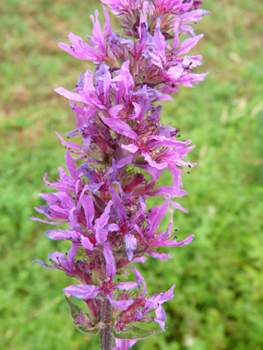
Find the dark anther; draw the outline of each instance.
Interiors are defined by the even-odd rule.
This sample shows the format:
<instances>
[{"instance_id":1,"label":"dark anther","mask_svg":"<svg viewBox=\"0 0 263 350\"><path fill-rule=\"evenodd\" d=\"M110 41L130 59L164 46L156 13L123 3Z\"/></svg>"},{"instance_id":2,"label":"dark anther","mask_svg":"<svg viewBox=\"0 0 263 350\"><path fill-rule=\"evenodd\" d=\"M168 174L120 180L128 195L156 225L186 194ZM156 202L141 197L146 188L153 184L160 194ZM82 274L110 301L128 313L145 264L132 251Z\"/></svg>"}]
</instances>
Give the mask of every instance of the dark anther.
<instances>
[{"instance_id":1,"label":"dark anther","mask_svg":"<svg viewBox=\"0 0 263 350\"><path fill-rule=\"evenodd\" d=\"M73 49L74 48L71 44L70 48Z\"/></svg>"},{"instance_id":2,"label":"dark anther","mask_svg":"<svg viewBox=\"0 0 263 350\"><path fill-rule=\"evenodd\" d=\"M188 165L189 168L191 168L191 165Z\"/></svg>"},{"instance_id":3,"label":"dark anther","mask_svg":"<svg viewBox=\"0 0 263 350\"><path fill-rule=\"evenodd\" d=\"M190 174L189 170L187 173L188 174Z\"/></svg>"},{"instance_id":4,"label":"dark anther","mask_svg":"<svg viewBox=\"0 0 263 350\"><path fill-rule=\"evenodd\" d=\"M176 85L173 83L171 85L172 88L175 88Z\"/></svg>"}]
</instances>

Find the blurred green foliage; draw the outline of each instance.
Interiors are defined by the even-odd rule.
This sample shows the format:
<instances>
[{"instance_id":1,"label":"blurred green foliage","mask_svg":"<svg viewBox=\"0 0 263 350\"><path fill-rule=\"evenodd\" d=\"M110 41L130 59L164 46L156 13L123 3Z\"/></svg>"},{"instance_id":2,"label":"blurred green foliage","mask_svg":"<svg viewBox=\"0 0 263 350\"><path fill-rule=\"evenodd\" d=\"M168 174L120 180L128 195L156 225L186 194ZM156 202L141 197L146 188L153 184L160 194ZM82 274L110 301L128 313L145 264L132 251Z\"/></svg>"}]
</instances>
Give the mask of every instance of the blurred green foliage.
<instances>
[{"instance_id":1,"label":"blurred green foliage","mask_svg":"<svg viewBox=\"0 0 263 350\"><path fill-rule=\"evenodd\" d=\"M263 155L263 68L262 64L263 48L263 5L261 1L218 0L205 3L202 7L212 12L196 25L196 33L204 32L205 36L193 52L204 55L204 63L199 72L209 71L210 75L194 89L181 88L174 96L174 102L164 103L163 121L181 129L182 140L191 138L196 146L188 158L199 163L183 180L189 194L178 202L190 210L188 215L177 211L174 218L179 240L194 232L196 237L190 245L170 250L173 258L165 263L150 258L140 267L147 281L149 293L168 289L176 281L175 298L166 304L168 330L163 333L138 342L133 348L139 350L221 350L225 349L246 350L261 350L263 346L263 237L262 233ZM48 252L68 248L67 243L51 241L42 233L48 229L47 225L27 220L34 214L33 207L42 203L37 193L47 191L41 179L46 171L50 177L57 176L57 168L64 163L64 150L54 132L58 131L62 135L74 128L74 116L67 105L67 101L53 92L53 87L62 86L70 90L74 85L80 72L92 67L88 62L78 60L59 50L56 42L65 41L69 30L83 37L91 32L90 14L102 7L99 1L63 0L8 0L0 3L1 61L0 137L1 157L0 241L1 249L0 276L0 328L1 336L0 349L19 350L70 350L98 349L99 338L82 335L73 324L61 289L73 282L63 273L42 268L31 263L32 258L48 260ZM161 180L168 180L165 174ZM119 21L113 20L117 27Z\"/></svg>"}]
</instances>

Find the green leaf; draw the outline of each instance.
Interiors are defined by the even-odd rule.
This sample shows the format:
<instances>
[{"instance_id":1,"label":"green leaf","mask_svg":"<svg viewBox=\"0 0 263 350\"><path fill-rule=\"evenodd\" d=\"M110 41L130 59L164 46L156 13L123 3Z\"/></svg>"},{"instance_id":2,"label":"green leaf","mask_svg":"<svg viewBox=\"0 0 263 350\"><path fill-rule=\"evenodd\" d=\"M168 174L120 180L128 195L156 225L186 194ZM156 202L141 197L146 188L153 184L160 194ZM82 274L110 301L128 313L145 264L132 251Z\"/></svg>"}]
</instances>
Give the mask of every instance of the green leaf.
<instances>
[{"instance_id":1,"label":"green leaf","mask_svg":"<svg viewBox=\"0 0 263 350\"><path fill-rule=\"evenodd\" d=\"M159 330L145 329L134 326L131 326L127 331L123 332L118 332L115 330L113 330L113 333L115 338L124 339L140 339L145 338L154 334L161 333L162 331L163 330Z\"/></svg>"},{"instance_id":2,"label":"green leaf","mask_svg":"<svg viewBox=\"0 0 263 350\"><path fill-rule=\"evenodd\" d=\"M90 335L98 335L99 333L99 329L96 328L92 329L88 329L83 326L79 325L76 325L77 327L82 333Z\"/></svg>"},{"instance_id":3,"label":"green leaf","mask_svg":"<svg viewBox=\"0 0 263 350\"><path fill-rule=\"evenodd\" d=\"M81 332L87 334L92 335L96 335L99 333L99 329L95 328L95 326L93 323L83 311L75 304L69 299L65 296L67 302L69 306L72 318L74 323Z\"/></svg>"},{"instance_id":4,"label":"green leaf","mask_svg":"<svg viewBox=\"0 0 263 350\"><path fill-rule=\"evenodd\" d=\"M69 306L71 314L71 315L74 321L78 316L79 316L83 314L83 311L75 304L65 295L65 297L66 301Z\"/></svg>"}]
</instances>

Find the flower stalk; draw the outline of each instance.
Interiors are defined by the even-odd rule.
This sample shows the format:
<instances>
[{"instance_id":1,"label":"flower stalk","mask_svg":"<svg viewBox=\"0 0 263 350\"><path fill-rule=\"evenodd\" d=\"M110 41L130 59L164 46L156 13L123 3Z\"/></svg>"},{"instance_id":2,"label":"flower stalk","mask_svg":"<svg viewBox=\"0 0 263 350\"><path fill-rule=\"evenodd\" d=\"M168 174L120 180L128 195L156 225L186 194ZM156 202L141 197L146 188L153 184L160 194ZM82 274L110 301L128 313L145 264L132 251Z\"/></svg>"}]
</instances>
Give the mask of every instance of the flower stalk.
<instances>
[{"instance_id":1,"label":"flower stalk","mask_svg":"<svg viewBox=\"0 0 263 350\"><path fill-rule=\"evenodd\" d=\"M113 337L110 321L111 321L111 314L112 308L110 303L106 296L104 295L100 301L100 323L101 325L100 334L101 350L111 350L112 343Z\"/></svg>"},{"instance_id":2,"label":"flower stalk","mask_svg":"<svg viewBox=\"0 0 263 350\"><path fill-rule=\"evenodd\" d=\"M37 259L41 266L64 271L68 275L77 279L79 284L73 284L63 289L66 295L84 300L86 306L85 313L66 296L73 320L79 330L87 334L100 335L102 350L128 350L137 340L165 330L165 313L162 304L173 297L174 285L167 291L148 296L146 292L146 282L134 264L146 262L146 256L167 261L171 255L160 252L160 247L179 247L192 242L193 234L183 240L179 241L173 228L174 209L188 211L173 199L186 195L187 191L183 190L182 175L197 164L183 160L194 146L190 146L192 140L178 141L180 128L164 125L161 118L162 107L158 102L172 99L171 94L178 90L179 86L193 87L208 74L197 74L192 71L200 65L202 57L198 55L186 55L204 35L195 35L192 25L209 12L199 9L201 1L187 0L101 0L113 13L122 20L123 38L111 28L108 12L103 8L105 19L104 31L102 31L98 11L91 18L93 25L93 37L88 37L89 44L72 33L68 34L71 45L59 43L60 48L77 58L94 62L95 72L88 71L80 75L75 88L71 92L61 87L54 90L59 94L69 99L71 108L76 117L76 128L67 134L68 140L57 134L66 151L65 160L67 170L59 168L60 178L51 183L44 177L45 184L56 192L39 194L48 204L34 209L47 217L48 221L33 217L31 219L45 222L51 225L68 224L68 229L52 229L44 233L52 240L68 240L72 244L67 254L57 252L49 254L51 265ZM159 186L158 179L165 169L172 174L172 183ZM155 196L161 197L163 203L147 210L146 199ZM159 225L167 212L171 217L166 231L159 230ZM140 322L144 325L154 320L160 327L160 331L134 325ZM116 345L111 347L114 336ZM133 276L130 281L130 272Z\"/></svg>"}]
</instances>

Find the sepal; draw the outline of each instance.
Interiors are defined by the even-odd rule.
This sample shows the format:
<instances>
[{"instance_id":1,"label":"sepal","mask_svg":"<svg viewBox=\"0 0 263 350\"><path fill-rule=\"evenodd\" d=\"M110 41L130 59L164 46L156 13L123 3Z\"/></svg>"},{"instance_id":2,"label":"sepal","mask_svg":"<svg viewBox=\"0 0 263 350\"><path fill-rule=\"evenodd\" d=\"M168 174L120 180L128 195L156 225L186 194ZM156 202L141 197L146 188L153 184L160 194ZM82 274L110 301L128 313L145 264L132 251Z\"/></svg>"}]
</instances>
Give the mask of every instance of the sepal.
<instances>
[{"instance_id":1,"label":"sepal","mask_svg":"<svg viewBox=\"0 0 263 350\"><path fill-rule=\"evenodd\" d=\"M65 297L66 301L70 309L71 315L74 323L81 332L86 334L93 335L98 335L99 333L99 329L95 328L95 326L93 323L85 313L75 304L66 296Z\"/></svg>"}]
</instances>

